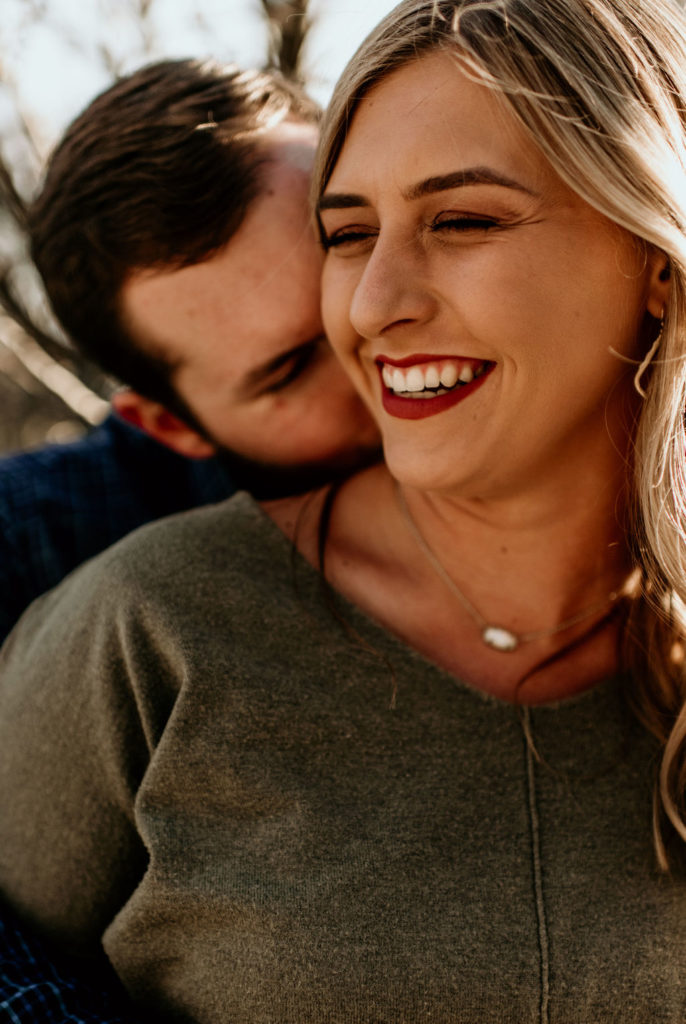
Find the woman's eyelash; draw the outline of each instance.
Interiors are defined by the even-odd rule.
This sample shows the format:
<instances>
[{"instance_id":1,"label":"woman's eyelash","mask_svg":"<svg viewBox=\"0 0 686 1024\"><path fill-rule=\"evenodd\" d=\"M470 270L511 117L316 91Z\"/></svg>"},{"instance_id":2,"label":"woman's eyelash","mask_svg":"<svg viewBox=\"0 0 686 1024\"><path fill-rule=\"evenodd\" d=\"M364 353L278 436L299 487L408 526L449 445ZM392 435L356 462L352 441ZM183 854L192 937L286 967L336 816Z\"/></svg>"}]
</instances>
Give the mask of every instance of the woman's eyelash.
<instances>
[{"instance_id":1,"label":"woman's eyelash","mask_svg":"<svg viewBox=\"0 0 686 1024\"><path fill-rule=\"evenodd\" d=\"M462 232L479 230L486 231L501 226L501 222L496 218L474 215L465 215L461 216L449 216L433 221L429 226L432 231L437 232L443 230ZM373 229L359 229L341 229L330 235L321 232L321 243L325 251L342 246L366 241L376 233Z\"/></svg>"},{"instance_id":2,"label":"woman's eyelash","mask_svg":"<svg viewBox=\"0 0 686 1024\"><path fill-rule=\"evenodd\" d=\"M338 231L331 235L321 234L321 243L325 251L343 245L363 241L369 238L373 231L352 230L344 230Z\"/></svg>"},{"instance_id":3,"label":"woman's eyelash","mask_svg":"<svg viewBox=\"0 0 686 1024\"><path fill-rule=\"evenodd\" d=\"M493 218L474 215L466 215L462 216L453 216L447 217L441 220L434 221L431 227L434 231L447 228L448 229L461 231L474 230L488 230L499 226L500 222Z\"/></svg>"}]
</instances>

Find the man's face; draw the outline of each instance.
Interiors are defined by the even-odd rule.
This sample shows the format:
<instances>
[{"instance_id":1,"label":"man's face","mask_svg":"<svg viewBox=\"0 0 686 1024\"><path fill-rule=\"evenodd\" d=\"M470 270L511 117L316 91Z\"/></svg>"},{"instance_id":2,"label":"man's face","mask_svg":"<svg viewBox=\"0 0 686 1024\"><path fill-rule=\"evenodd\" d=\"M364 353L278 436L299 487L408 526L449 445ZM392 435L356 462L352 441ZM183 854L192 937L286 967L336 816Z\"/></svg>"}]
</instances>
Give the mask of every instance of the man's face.
<instances>
[{"instance_id":1,"label":"man's face","mask_svg":"<svg viewBox=\"0 0 686 1024\"><path fill-rule=\"evenodd\" d=\"M224 249L202 263L174 270L146 270L135 273L122 288L121 301L129 329L163 355L176 367L171 378L174 388L217 447L230 450L248 460L289 470L312 470L313 480L322 465L340 470L366 460L378 444L378 432L372 418L339 365L323 333L320 311L320 279L322 256L310 219L307 197L316 136L313 126L285 122L265 135L262 191L251 205L241 226Z\"/></svg>"}]
</instances>

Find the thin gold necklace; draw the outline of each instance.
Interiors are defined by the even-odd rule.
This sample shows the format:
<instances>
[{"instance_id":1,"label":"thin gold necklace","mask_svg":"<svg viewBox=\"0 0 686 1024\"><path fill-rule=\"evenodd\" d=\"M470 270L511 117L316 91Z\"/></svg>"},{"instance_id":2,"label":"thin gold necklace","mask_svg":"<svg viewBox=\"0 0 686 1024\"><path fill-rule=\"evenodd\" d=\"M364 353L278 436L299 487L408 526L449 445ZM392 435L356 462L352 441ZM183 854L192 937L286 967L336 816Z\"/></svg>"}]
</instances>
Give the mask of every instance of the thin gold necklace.
<instances>
[{"instance_id":1,"label":"thin gold necklace","mask_svg":"<svg viewBox=\"0 0 686 1024\"><path fill-rule=\"evenodd\" d=\"M421 533L410 512L400 486L396 483L396 490L400 509L410 532L436 573L472 618L480 631L482 641L489 647L499 652L508 653L514 651L522 644L531 642L561 633L590 617L618 599L621 593L612 591L607 598L553 627L518 634L504 627L488 622L468 599L440 562Z\"/></svg>"}]
</instances>

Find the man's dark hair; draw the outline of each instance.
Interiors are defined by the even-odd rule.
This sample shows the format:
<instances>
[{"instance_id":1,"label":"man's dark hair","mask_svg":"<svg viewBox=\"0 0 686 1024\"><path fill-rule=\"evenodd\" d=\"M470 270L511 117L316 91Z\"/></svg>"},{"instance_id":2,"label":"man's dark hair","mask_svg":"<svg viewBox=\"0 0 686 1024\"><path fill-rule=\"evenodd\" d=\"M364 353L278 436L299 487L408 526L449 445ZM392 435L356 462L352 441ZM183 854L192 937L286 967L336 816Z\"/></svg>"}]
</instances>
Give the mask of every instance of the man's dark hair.
<instances>
[{"instance_id":1,"label":"man's dark hair","mask_svg":"<svg viewBox=\"0 0 686 1024\"><path fill-rule=\"evenodd\" d=\"M223 247L238 229L251 203L260 194L260 129L286 116L316 124L320 110L301 90L273 72L242 71L235 66L189 60L167 60L147 66L121 79L93 100L69 127L48 162L44 183L29 212L32 254L57 317L77 347L110 374L189 420L193 418L175 393L170 380L175 365L128 330L121 308L120 290L133 271L151 268L175 269L204 261Z\"/></svg>"}]
</instances>

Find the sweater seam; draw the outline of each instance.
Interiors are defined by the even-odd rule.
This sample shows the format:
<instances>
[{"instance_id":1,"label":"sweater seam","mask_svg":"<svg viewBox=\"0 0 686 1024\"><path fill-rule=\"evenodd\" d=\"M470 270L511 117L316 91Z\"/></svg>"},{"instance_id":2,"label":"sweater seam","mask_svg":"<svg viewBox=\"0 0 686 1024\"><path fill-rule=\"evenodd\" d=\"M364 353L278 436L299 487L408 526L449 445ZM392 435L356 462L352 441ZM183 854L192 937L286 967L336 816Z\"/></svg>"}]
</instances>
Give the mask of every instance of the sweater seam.
<instances>
[{"instance_id":1,"label":"sweater seam","mask_svg":"<svg viewBox=\"0 0 686 1024\"><path fill-rule=\"evenodd\" d=\"M526 754L527 782L527 800L531 845L534 898L536 911L540 974L540 1009L539 1016L540 1024L549 1024L549 980L550 972L549 941L544 894L541 847L540 821L537 803L535 765L536 752L533 741L530 709L525 706L522 710L522 724L524 735Z\"/></svg>"}]
</instances>

